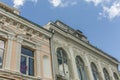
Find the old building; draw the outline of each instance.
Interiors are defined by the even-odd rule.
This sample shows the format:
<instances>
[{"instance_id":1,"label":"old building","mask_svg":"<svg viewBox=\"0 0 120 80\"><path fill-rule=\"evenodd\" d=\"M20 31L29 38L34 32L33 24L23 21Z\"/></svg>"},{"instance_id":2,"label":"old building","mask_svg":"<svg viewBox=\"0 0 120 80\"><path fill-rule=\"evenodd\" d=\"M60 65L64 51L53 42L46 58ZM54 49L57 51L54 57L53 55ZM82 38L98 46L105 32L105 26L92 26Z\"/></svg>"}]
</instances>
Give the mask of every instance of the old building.
<instances>
[{"instance_id":1,"label":"old building","mask_svg":"<svg viewBox=\"0 0 120 80\"><path fill-rule=\"evenodd\" d=\"M83 34L81 31L72 29L72 28L60 21L55 21L57 22L50 22L44 27L49 30L53 33L53 34L51 38L51 48L53 68L53 72L54 80L120 80L119 72L118 69L119 61L97 48L91 45L87 39Z\"/></svg>"},{"instance_id":2,"label":"old building","mask_svg":"<svg viewBox=\"0 0 120 80\"><path fill-rule=\"evenodd\" d=\"M3 3L0 3L0 80L120 80L120 77L118 69L119 61L107 54L101 50L91 45L87 39L87 37L79 30L75 30L70 27L62 22L58 20L55 22L50 22L46 25L43 27L40 26L20 16L20 12L17 9L10 7Z\"/></svg>"},{"instance_id":3,"label":"old building","mask_svg":"<svg viewBox=\"0 0 120 80\"><path fill-rule=\"evenodd\" d=\"M53 80L52 75L51 57L50 52L50 45L49 40L51 36L51 32L32 22L24 18L19 15L19 11L14 8L12 8L0 2L0 80Z\"/></svg>"}]
</instances>

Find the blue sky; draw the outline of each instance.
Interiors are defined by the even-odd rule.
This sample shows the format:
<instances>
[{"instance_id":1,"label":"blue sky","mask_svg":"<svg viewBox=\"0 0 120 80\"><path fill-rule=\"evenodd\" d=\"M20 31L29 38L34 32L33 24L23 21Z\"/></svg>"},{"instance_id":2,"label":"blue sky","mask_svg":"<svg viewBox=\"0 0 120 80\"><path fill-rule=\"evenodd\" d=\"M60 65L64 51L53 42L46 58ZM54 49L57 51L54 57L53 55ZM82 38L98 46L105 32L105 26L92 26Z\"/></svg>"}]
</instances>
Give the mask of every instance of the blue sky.
<instances>
[{"instance_id":1,"label":"blue sky","mask_svg":"<svg viewBox=\"0 0 120 80\"><path fill-rule=\"evenodd\" d=\"M60 20L64 22L66 24L75 29L78 29L82 31L87 37L90 42L90 43L99 48L105 52L113 56L119 60L120 62L120 0L0 0L1 1L11 6L18 8L21 12L21 16L22 16L42 26L46 24L50 21Z\"/></svg>"}]
</instances>

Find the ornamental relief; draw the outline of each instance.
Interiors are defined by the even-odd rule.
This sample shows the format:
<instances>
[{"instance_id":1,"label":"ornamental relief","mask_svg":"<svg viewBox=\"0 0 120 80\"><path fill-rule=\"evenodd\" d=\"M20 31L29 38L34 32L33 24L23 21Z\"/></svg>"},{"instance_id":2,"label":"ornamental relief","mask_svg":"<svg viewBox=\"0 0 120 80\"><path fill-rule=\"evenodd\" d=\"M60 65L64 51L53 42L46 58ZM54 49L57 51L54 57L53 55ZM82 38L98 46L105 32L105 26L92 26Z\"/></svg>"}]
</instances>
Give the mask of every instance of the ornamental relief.
<instances>
[{"instance_id":1,"label":"ornamental relief","mask_svg":"<svg viewBox=\"0 0 120 80\"><path fill-rule=\"evenodd\" d=\"M0 21L0 30L4 25L4 23Z\"/></svg>"},{"instance_id":2,"label":"ornamental relief","mask_svg":"<svg viewBox=\"0 0 120 80\"><path fill-rule=\"evenodd\" d=\"M109 65L108 63L102 60L100 60L101 67L104 68L108 69Z\"/></svg>"},{"instance_id":3,"label":"ornamental relief","mask_svg":"<svg viewBox=\"0 0 120 80\"><path fill-rule=\"evenodd\" d=\"M82 49L73 48L73 53L74 51L75 56L79 56L78 55L83 58L85 55L84 56L84 51L80 50Z\"/></svg>"},{"instance_id":4,"label":"ornamental relief","mask_svg":"<svg viewBox=\"0 0 120 80\"><path fill-rule=\"evenodd\" d=\"M5 22L7 17L6 17L1 14L0 15L0 22Z\"/></svg>"},{"instance_id":5,"label":"ornamental relief","mask_svg":"<svg viewBox=\"0 0 120 80\"><path fill-rule=\"evenodd\" d=\"M0 16L0 29L1 29L8 32L13 33L17 35L23 35L24 38L27 39L35 41L38 41L39 43L40 39L47 41L45 40L49 40L48 39L47 37L41 37L45 34L42 34L42 33L31 28L23 24L9 18L5 16L1 15Z\"/></svg>"},{"instance_id":6,"label":"ornamental relief","mask_svg":"<svg viewBox=\"0 0 120 80\"><path fill-rule=\"evenodd\" d=\"M7 39L8 35L7 37L8 34L0 30L0 37Z\"/></svg>"},{"instance_id":7,"label":"ornamental relief","mask_svg":"<svg viewBox=\"0 0 120 80\"><path fill-rule=\"evenodd\" d=\"M116 67L112 65L109 65L112 71L118 73L118 71Z\"/></svg>"},{"instance_id":8,"label":"ornamental relief","mask_svg":"<svg viewBox=\"0 0 120 80\"><path fill-rule=\"evenodd\" d=\"M68 43L64 41L60 40L56 40L56 38L54 42L55 42L55 45L59 45L59 47L68 48Z\"/></svg>"},{"instance_id":9,"label":"ornamental relief","mask_svg":"<svg viewBox=\"0 0 120 80\"><path fill-rule=\"evenodd\" d=\"M29 47L33 49L36 49L36 45L26 41L24 41L23 40L22 45Z\"/></svg>"},{"instance_id":10,"label":"ornamental relief","mask_svg":"<svg viewBox=\"0 0 120 80\"><path fill-rule=\"evenodd\" d=\"M98 64L99 60L99 58L93 55L89 54L88 57L88 59L91 64L92 61L95 65L96 63L96 66L100 65Z\"/></svg>"}]
</instances>

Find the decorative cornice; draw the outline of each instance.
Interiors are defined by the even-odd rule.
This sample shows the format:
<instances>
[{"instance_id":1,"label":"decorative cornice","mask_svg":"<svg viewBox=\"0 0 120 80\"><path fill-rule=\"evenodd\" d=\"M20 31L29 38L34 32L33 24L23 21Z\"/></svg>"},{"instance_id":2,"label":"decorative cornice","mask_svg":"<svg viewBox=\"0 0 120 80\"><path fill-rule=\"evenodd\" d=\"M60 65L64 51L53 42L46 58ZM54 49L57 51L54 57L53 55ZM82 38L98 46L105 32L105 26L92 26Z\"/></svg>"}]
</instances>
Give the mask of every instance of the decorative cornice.
<instances>
[{"instance_id":1,"label":"decorative cornice","mask_svg":"<svg viewBox=\"0 0 120 80\"><path fill-rule=\"evenodd\" d=\"M2 29L6 32L7 29L7 33L12 33L10 32L14 33L15 31L15 36L20 35L22 35L23 39L27 39L37 43L39 43L39 42L43 44L47 44L45 43L49 44L48 41L49 41L49 37L47 35L43 34L39 31L37 31L31 28L20 23L8 18L9 17L7 17L3 15L1 15L0 18L0 26L1 28L0 29Z\"/></svg>"},{"instance_id":2,"label":"decorative cornice","mask_svg":"<svg viewBox=\"0 0 120 80\"><path fill-rule=\"evenodd\" d=\"M82 46L91 51L92 51L105 58L116 64L119 64L119 61L106 53L99 49L90 44L85 42L81 40L76 38L70 34L67 33L59 28L53 23L48 23L50 24L46 25L49 29L54 30L54 35L56 31L56 33L58 33L64 37L68 39L72 40ZM48 27L49 26L51 27Z\"/></svg>"},{"instance_id":3,"label":"decorative cornice","mask_svg":"<svg viewBox=\"0 0 120 80\"><path fill-rule=\"evenodd\" d=\"M0 3L0 7L14 14L15 14L19 15L20 13L20 11L13 7L11 7L1 2Z\"/></svg>"},{"instance_id":4,"label":"decorative cornice","mask_svg":"<svg viewBox=\"0 0 120 80\"><path fill-rule=\"evenodd\" d=\"M0 9L0 21L5 22L7 21L9 24L10 25L14 26L17 30L19 28L22 29L22 28L26 30L27 27L27 30L31 29L30 30L30 32L33 33L33 32L38 34L39 32L39 35L44 35L49 38L51 37L52 33L49 31L34 23L20 16L10 13ZM25 25L26 27L26 28L24 27Z\"/></svg>"}]
</instances>

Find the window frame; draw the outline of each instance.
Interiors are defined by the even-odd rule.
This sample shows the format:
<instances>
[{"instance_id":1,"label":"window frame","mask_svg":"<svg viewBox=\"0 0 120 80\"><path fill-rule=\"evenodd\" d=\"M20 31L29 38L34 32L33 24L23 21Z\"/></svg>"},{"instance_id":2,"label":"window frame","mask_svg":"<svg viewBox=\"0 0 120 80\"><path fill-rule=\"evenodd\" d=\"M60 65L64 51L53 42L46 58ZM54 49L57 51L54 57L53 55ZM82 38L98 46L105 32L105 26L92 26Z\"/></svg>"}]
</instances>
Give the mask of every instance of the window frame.
<instances>
[{"instance_id":1,"label":"window frame","mask_svg":"<svg viewBox=\"0 0 120 80\"><path fill-rule=\"evenodd\" d=\"M87 75L86 76L85 65L84 62L80 56L76 56L75 61L76 61L76 67L77 67L77 71L79 75L78 75L80 80L87 80ZM80 63L80 62L82 62ZM78 61L79 60L79 61ZM78 71L79 71L79 72Z\"/></svg>"},{"instance_id":2,"label":"window frame","mask_svg":"<svg viewBox=\"0 0 120 80\"><path fill-rule=\"evenodd\" d=\"M91 62L91 67L92 73L94 80L100 80L100 74L99 74L97 66L93 63L95 62Z\"/></svg>"},{"instance_id":3,"label":"window frame","mask_svg":"<svg viewBox=\"0 0 120 80\"><path fill-rule=\"evenodd\" d=\"M26 68L27 66L26 73L25 74L21 72L21 58L20 61L20 72L25 75L31 76L35 76L35 58L34 60L35 57L34 50L27 47L22 46L21 49L21 55L20 55L22 59L22 56L26 58ZM32 52L33 56L33 57L29 55L27 55L23 53L22 52L22 48L26 49ZM32 59L33 61L33 70L32 68L33 72L32 74L29 74L30 70L29 72L30 66L29 67L30 63L29 60Z\"/></svg>"},{"instance_id":4,"label":"window frame","mask_svg":"<svg viewBox=\"0 0 120 80\"><path fill-rule=\"evenodd\" d=\"M2 56L1 64L2 64L0 68L1 70L3 68L4 62L4 56L5 58L4 54L5 54L6 42L5 40L0 38L0 41L3 41L4 42L4 46L5 47L1 48L0 49L1 50L3 51Z\"/></svg>"},{"instance_id":5,"label":"window frame","mask_svg":"<svg viewBox=\"0 0 120 80\"><path fill-rule=\"evenodd\" d=\"M67 76L66 75L65 69L66 71L65 67L65 63L67 66L70 66L68 64L68 59L67 54L63 48L57 48L57 56L58 67L59 69L59 64L60 65L58 61L59 60L63 61L62 62L62 66L63 70L62 68L63 72L63 76ZM58 52L59 50L61 55L58 55L60 53ZM69 71L69 67L68 67L68 71ZM65 62L64 63L64 61L65 61ZM60 71L61 70L59 70L59 71Z\"/></svg>"},{"instance_id":6,"label":"window frame","mask_svg":"<svg viewBox=\"0 0 120 80\"><path fill-rule=\"evenodd\" d=\"M113 73L114 77L115 80L119 80L119 77L118 76L115 72Z\"/></svg>"},{"instance_id":7,"label":"window frame","mask_svg":"<svg viewBox=\"0 0 120 80\"><path fill-rule=\"evenodd\" d=\"M106 68L103 68L103 72L105 80L110 80L110 76ZM105 73L106 73L106 74L105 75ZM106 75L107 75L107 76L106 77Z\"/></svg>"}]
</instances>

